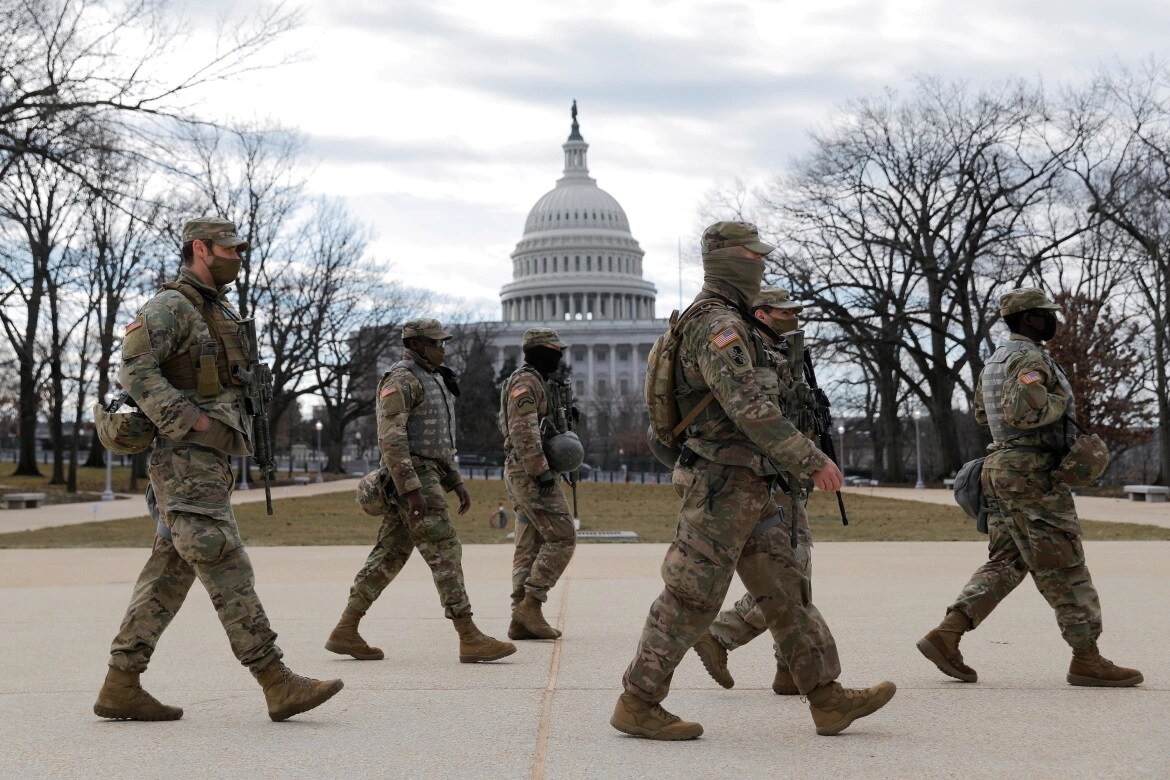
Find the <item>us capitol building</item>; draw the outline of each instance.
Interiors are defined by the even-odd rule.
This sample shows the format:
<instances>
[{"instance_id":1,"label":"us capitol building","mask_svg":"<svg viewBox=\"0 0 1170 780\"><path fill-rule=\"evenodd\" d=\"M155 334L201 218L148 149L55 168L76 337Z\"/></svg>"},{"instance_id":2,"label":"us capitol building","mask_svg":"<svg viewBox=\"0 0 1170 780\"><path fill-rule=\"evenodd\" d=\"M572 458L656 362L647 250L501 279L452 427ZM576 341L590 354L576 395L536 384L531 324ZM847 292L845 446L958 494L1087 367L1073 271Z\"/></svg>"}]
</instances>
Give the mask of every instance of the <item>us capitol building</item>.
<instances>
[{"instance_id":1,"label":"us capitol building","mask_svg":"<svg viewBox=\"0 0 1170 780\"><path fill-rule=\"evenodd\" d=\"M512 252L513 280L501 288L502 326L495 339L495 367L497 374L509 357L522 364L521 339L527 327L552 326L570 346L566 363L571 365L575 396L584 400L613 393L640 393L651 344L668 327L665 320L655 318L656 287L642 277L643 251L631 233L627 216L615 198L597 186L587 167L588 145L581 135L574 101L571 132L564 146L564 171L554 188L538 199L527 216L523 235Z\"/></svg>"}]
</instances>

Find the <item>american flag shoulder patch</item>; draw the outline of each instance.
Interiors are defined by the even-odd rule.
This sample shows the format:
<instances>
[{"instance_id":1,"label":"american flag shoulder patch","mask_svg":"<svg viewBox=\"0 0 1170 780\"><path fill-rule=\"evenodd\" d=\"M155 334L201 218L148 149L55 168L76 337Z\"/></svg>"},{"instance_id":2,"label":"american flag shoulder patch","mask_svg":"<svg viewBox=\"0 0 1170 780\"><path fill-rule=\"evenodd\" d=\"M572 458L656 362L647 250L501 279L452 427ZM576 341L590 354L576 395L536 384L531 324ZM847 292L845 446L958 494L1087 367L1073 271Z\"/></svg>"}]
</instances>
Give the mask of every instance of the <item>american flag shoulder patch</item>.
<instances>
[{"instance_id":1,"label":"american flag shoulder patch","mask_svg":"<svg viewBox=\"0 0 1170 780\"><path fill-rule=\"evenodd\" d=\"M128 334L143 325L142 317L136 317L132 322L127 325L125 332Z\"/></svg>"},{"instance_id":2,"label":"american flag shoulder patch","mask_svg":"<svg viewBox=\"0 0 1170 780\"><path fill-rule=\"evenodd\" d=\"M1042 375L1037 371L1033 370L1024 373L1019 376L1019 381L1029 385L1038 382L1042 380Z\"/></svg>"},{"instance_id":3,"label":"american flag shoulder patch","mask_svg":"<svg viewBox=\"0 0 1170 780\"><path fill-rule=\"evenodd\" d=\"M718 334L712 338L712 342L716 348L722 349L739 339L739 334L730 328Z\"/></svg>"},{"instance_id":4,"label":"american flag shoulder patch","mask_svg":"<svg viewBox=\"0 0 1170 780\"><path fill-rule=\"evenodd\" d=\"M398 392L398 387L394 385L388 385L381 391L380 396L381 398L385 398L389 396Z\"/></svg>"},{"instance_id":5,"label":"american flag shoulder patch","mask_svg":"<svg viewBox=\"0 0 1170 780\"><path fill-rule=\"evenodd\" d=\"M529 391L529 387L525 385L521 385L512 390L511 396L514 398L517 398L523 395Z\"/></svg>"}]
</instances>

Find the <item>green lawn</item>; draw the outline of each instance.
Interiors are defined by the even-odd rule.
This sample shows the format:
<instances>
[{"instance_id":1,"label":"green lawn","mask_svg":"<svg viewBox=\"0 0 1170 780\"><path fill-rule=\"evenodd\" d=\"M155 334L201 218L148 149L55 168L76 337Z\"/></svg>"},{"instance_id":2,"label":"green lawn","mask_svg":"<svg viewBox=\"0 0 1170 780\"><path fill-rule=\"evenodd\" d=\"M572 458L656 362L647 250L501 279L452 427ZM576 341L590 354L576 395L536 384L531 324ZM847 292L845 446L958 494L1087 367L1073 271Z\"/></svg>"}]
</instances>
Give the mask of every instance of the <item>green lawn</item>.
<instances>
[{"instance_id":1,"label":"green lawn","mask_svg":"<svg viewBox=\"0 0 1170 780\"><path fill-rule=\"evenodd\" d=\"M851 524L842 528L833 496L816 493L810 505L810 520L816 541L952 541L985 539L958 508L850 494L846 498ZM349 492L274 501L275 516L265 516L263 502L242 505L236 508L242 535L248 544L260 546L370 544L375 539L379 520L361 513ZM633 530L646 542L667 542L673 538L679 501L670 485L585 483L580 486L579 510L584 530ZM0 535L0 548L91 547L149 547L154 533L150 520L145 518L103 522ZM510 529L498 530L488 526L488 519L507 498L502 481L472 479L468 484L474 505L466 516L453 516L460 538L467 543L501 543ZM1125 540L1170 539L1170 529L1142 525L1084 521L1085 538L1095 540Z\"/></svg>"}]
</instances>

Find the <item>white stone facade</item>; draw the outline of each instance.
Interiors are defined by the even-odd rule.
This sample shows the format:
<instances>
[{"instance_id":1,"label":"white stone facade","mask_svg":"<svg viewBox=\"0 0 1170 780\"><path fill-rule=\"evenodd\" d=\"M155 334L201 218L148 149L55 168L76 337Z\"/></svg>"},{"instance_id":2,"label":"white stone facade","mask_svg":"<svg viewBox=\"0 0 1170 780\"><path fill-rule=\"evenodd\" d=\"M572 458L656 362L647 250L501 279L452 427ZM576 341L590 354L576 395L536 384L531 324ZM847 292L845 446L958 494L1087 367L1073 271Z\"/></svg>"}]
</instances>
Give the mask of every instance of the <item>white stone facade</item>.
<instances>
[{"instance_id":1,"label":"white stone facade","mask_svg":"<svg viewBox=\"0 0 1170 780\"><path fill-rule=\"evenodd\" d=\"M655 318L656 286L642 278L642 249L631 233L626 215L620 204L588 175L587 144L581 136L574 112L572 131L564 146L565 168L555 187L536 202L527 218L523 235L512 254L513 280L500 290L503 327L495 342L497 372L510 356L521 364L521 339L525 329L538 325L554 327L570 346L567 362L573 367L574 394L583 399L600 392L640 392L651 344L666 328L666 320Z\"/></svg>"}]
</instances>

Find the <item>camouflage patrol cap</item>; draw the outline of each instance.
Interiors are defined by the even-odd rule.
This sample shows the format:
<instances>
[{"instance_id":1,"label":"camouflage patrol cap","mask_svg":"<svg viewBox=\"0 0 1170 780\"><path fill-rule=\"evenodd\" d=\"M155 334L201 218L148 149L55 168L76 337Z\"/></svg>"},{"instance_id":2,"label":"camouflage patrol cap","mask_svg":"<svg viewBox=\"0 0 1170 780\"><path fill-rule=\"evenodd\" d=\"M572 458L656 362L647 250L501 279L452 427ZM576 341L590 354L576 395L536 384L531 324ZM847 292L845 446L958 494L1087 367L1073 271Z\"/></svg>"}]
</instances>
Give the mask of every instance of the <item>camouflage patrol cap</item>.
<instances>
[{"instance_id":1,"label":"camouflage patrol cap","mask_svg":"<svg viewBox=\"0 0 1170 780\"><path fill-rule=\"evenodd\" d=\"M765 306L772 308L789 310L794 312L799 312L805 307L801 302L792 300L787 289L776 286L764 286L761 290L753 304L754 308Z\"/></svg>"},{"instance_id":2,"label":"camouflage patrol cap","mask_svg":"<svg viewBox=\"0 0 1170 780\"><path fill-rule=\"evenodd\" d=\"M1036 287L1017 288L1000 297L1000 314L1005 317L1013 313L1036 309L1059 311L1060 307L1048 299L1044 291Z\"/></svg>"},{"instance_id":3,"label":"camouflage patrol cap","mask_svg":"<svg viewBox=\"0 0 1170 780\"><path fill-rule=\"evenodd\" d=\"M233 222L217 217L201 217L185 221L182 230L182 243L187 243L194 240L206 240L225 247L233 247L241 251L247 250L250 246L249 242L238 235L236 226Z\"/></svg>"},{"instance_id":4,"label":"camouflage patrol cap","mask_svg":"<svg viewBox=\"0 0 1170 780\"><path fill-rule=\"evenodd\" d=\"M522 349L527 349L534 346L546 346L561 350L565 349L568 345L559 339L557 332L551 328L536 327L528 329L524 334L522 344Z\"/></svg>"},{"instance_id":5,"label":"camouflage patrol cap","mask_svg":"<svg viewBox=\"0 0 1170 780\"><path fill-rule=\"evenodd\" d=\"M752 251L767 255L776 248L764 242L759 239L758 230L754 224L735 221L722 221L709 226L704 232L701 241L701 250L704 255L714 250L738 246L743 246Z\"/></svg>"},{"instance_id":6,"label":"camouflage patrol cap","mask_svg":"<svg viewBox=\"0 0 1170 780\"><path fill-rule=\"evenodd\" d=\"M145 451L156 435L157 429L149 419L139 411L129 412L110 412L100 403L96 403L93 410L96 431L103 446L115 453L131 455Z\"/></svg>"},{"instance_id":7,"label":"camouflage patrol cap","mask_svg":"<svg viewBox=\"0 0 1170 780\"><path fill-rule=\"evenodd\" d=\"M445 341L453 338L453 334L445 330L437 319L429 318L420 318L404 322L402 329L402 340L406 340L414 338L424 338L436 341Z\"/></svg>"}]
</instances>

